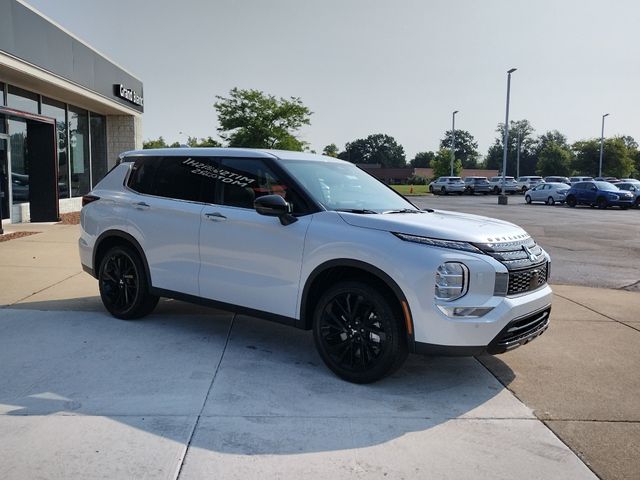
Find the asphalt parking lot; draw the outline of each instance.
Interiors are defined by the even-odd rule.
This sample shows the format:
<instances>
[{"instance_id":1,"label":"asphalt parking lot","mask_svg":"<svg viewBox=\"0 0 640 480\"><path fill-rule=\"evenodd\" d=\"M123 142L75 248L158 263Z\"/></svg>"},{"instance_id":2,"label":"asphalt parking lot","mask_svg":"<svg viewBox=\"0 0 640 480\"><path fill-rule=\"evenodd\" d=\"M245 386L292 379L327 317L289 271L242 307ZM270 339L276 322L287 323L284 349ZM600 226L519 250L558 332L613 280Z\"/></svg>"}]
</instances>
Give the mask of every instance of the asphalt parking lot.
<instances>
[{"instance_id":1,"label":"asphalt parking lot","mask_svg":"<svg viewBox=\"0 0 640 480\"><path fill-rule=\"evenodd\" d=\"M499 357L453 358L412 356L400 371L375 385L357 386L340 381L326 369L315 352L310 334L256 319L165 300L150 317L138 322L119 321L106 314L99 301L95 280L80 270L77 253L78 226L26 225L11 228L43 232L0 244L0 479L49 478L451 478L590 479L596 475L608 480L632 478L640 469L640 381L636 372L640 359L640 324L630 313L640 309L638 292L557 286L550 329L532 344ZM478 204L481 199L435 197L417 202L468 202ZM514 210L526 208L511 204L501 214Z\"/></svg>"},{"instance_id":2,"label":"asphalt parking lot","mask_svg":"<svg viewBox=\"0 0 640 480\"><path fill-rule=\"evenodd\" d=\"M640 209L621 210L616 208L601 210L582 206L571 208L564 205L526 204L523 195L509 195L507 206L498 205L497 195L460 196L456 195L430 195L422 197L409 197L418 207L458 211L502 219L522 226L552 256L551 283L640 291Z\"/></svg>"}]
</instances>

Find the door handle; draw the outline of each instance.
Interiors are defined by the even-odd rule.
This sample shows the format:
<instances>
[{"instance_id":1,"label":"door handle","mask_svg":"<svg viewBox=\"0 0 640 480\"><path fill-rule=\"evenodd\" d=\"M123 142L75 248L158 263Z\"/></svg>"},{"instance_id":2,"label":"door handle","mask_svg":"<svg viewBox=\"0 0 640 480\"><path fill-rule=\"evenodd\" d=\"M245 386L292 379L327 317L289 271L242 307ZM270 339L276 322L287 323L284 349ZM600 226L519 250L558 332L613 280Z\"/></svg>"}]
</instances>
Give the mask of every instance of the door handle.
<instances>
[{"instance_id":1,"label":"door handle","mask_svg":"<svg viewBox=\"0 0 640 480\"><path fill-rule=\"evenodd\" d=\"M150 207L147 203L143 202L136 202L138 203L133 203L134 208L138 209L139 210L145 210L150 208Z\"/></svg>"},{"instance_id":2,"label":"door handle","mask_svg":"<svg viewBox=\"0 0 640 480\"><path fill-rule=\"evenodd\" d=\"M227 217L222 214L218 212L212 212L208 213L203 214L208 220L213 221L222 221L227 219Z\"/></svg>"}]
</instances>

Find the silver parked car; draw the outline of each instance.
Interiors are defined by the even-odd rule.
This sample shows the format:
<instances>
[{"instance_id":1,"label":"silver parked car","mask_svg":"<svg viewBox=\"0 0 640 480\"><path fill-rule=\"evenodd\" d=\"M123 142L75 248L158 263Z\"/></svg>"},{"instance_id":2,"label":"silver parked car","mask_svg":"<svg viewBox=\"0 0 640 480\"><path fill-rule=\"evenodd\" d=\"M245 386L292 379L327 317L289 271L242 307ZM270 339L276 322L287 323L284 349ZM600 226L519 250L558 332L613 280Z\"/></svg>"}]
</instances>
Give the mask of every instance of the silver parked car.
<instances>
[{"instance_id":1,"label":"silver parked car","mask_svg":"<svg viewBox=\"0 0 640 480\"><path fill-rule=\"evenodd\" d=\"M544 181L542 177L538 176L522 176L517 178L517 186L519 191L524 192L534 187L540 183Z\"/></svg>"},{"instance_id":2,"label":"silver parked car","mask_svg":"<svg viewBox=\"0 0 640 480\"><path fill-rule=\"evenodd\" d=\"M542 183L525 192L525 200L527 204L531 204L533 202L543 202L549 205L553 205L557 202L564 203L566 198L566 194L570 187L564 183L556 182L550 182L546 183Z\"/></svg>"},{"instance_id":3,"label":"silver parked car","mask_svg":"<svg viewBox=\"0 0 640 480\"><path fill-rule=\"evenodd\" d=\"M514 194L519 191L517 181L511 176L505 176L505 183L504 187L505 193ZM489 181L491 187L491 191L496 194L500 194L502 189L502 176L494 176Z\"/></svg>"},{"instance_id":4,"label":"silver parked car","mask_svg":"<svg viewBox=\"0 0 640 480\"><path fill-rule=\"evenodd\" d=\"M465 184L460 177L444 176L440 177L429 185L429 191L432 193L439 193L445 195L451 193L456 193L461 196L465 189Z\"/></svg>"},{"instance_id":5,"label":"silver parked car","mask_svg":"<svg viewBox=\"0 0 640 480\"><path fill-rule=\"evenodd\" d=\"M616 184L616 185L620 190L624 190L633 193L635 197L634 200L634 208L640 208L640 181L631 178L631 181L627 181Z\"/></svg>"}]
</instances>

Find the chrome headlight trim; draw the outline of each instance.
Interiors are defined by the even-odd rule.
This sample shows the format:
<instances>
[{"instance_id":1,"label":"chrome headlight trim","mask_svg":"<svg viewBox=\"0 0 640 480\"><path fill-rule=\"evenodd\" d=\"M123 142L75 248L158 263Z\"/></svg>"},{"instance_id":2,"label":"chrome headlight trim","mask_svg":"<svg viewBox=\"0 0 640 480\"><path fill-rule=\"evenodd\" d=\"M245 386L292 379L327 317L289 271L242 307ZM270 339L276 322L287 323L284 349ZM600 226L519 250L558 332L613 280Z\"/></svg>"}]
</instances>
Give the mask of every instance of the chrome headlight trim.
<instances>
[{"instance_id":1,"label":"chrome headlight trim","mask_svg":"<svg viewBox=\"0 0 640 480\"><path fill-rule=\"evenodd\" d=\"M480 254L485 254L481 250L468 242L449 240L433 238L401 233L395 232L391 232L397 237L405 241L443 248Z\"/></svg>"}]
</instances>

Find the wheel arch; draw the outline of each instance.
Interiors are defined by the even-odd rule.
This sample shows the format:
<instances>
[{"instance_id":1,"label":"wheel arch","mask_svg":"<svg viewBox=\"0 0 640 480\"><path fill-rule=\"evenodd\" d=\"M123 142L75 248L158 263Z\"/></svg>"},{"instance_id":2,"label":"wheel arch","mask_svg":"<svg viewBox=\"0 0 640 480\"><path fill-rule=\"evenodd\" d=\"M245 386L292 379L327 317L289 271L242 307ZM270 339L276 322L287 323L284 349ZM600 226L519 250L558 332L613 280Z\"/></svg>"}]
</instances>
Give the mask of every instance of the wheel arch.
<instances>
[{"instance_id":1,"label":"wheel arch","mask_svg":"<svg viewBox=\"0 0 640 480\"><path fill-rule=\"evenodd\" d=\"M140 257L143 264L150 288L151 288L151 277L148 263L143 250L139 243L132 235L120 230L107 230L100 235L97 239L93 251L92 265L97 279L99 272L99 268L103 257L109 249L115 246L122 245L133 247Z\"/></svg>"},{"instance_id":2,"label":"wheel arch","mask_svg":"<svg viewBox=\"0 0 640 480\"><path fill-rule=\"evenodd\" d=\"M300 327L307 330L312 329L313 319L313 309L323 290L323 286L342 280L357 279L362 280L376 287L380 287L390 293L397 302L397 307L404 321L403 328L406 334L409 350L414 352L414 330L413 319L408 301L402 290L392 277L382 270L368 263L352 259L334 259L321 264L314 269L308 277L303 288L299 310L300 318Z\"/></svg>"}]
</instances>

